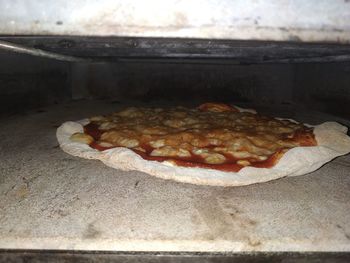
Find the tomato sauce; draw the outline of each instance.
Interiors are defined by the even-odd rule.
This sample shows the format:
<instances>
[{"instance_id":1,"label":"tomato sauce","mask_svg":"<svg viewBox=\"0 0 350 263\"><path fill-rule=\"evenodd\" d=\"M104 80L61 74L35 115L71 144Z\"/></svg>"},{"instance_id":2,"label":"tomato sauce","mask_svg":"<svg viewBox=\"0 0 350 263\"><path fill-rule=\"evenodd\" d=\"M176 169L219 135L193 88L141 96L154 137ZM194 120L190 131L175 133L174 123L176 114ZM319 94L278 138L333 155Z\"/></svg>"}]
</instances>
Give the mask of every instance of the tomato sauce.
<instances>
[{"instance_id":1,"label":"tomato sauce","mask_svg":"<svg viewBox=\"0 0 350 263\"><path fill-rule=\"evenodd\" d=\"M313 133L312 129L299 129L294 133L293 140L299 142L300 146L313 146L317 145L317 144L314 133Z\"/></svg>"},{"instance_id":2,"label":"tomato sauce","mask_svg":"<svg viewBox=\"0 0 350 263\"><path fill-rule=\"evenodd\" d=\"M96 141L99 140L103 132L97 127L100 127L96 124L94 123L90 123L84 126L84 132L94 138Z\"/></svg>"},{"instance_id":3,"label":"tomato sauce","mask_svg":"<svg viewBox=\"0 0 350 263\"><path fill-rule=\"evenodd\" d=\"M116 148L116 146L108 147L106 147L102 146L94 141L94 142L91 143L90 146L91 147L97 150L102 151L114 148Z\"/></svg>"}]
</instances>

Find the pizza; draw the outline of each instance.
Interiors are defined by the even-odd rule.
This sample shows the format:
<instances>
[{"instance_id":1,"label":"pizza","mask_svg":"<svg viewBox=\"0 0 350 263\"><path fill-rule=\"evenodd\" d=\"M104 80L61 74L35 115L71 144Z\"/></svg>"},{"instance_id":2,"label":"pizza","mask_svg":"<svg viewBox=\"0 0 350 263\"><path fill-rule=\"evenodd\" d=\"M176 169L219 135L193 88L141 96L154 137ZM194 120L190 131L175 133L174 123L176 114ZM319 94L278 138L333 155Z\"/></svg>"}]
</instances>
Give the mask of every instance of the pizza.
<instances>
[{"instance_id":1,"label":"pizza","mask_svg":"<svg viewBox=\"0 0 350 263\"><path fill-rule=\"evenodd\" d=\"M289 175L295 175L307 173L316 169L326 162L339 155L344 154L350 151L350 140L346 133L346 127L336 123L328 123L314 127L291 120L271 117L259 114L253 110L247 110L232 105L220 103L206 103L194 108L178 107L159 108L141 107L129 107L107 115L94 116L82 121L65 123L58 129L57 136L62 149L69 153L82 157L101 160L108 165L122 170L139 170L162 178L199 184L220 185L242 185L270 180Z\"/></svg>"}]
</instances>

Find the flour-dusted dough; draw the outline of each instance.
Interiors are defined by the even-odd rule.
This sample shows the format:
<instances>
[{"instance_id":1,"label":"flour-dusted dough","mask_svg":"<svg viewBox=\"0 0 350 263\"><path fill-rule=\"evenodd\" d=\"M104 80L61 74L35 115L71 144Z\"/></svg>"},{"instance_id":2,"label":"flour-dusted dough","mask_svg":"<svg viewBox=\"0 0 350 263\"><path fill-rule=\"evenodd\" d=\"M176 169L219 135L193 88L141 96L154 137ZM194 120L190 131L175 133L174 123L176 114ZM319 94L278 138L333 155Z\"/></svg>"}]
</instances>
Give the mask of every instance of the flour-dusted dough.
<instances>
[{"instance_id":1,"label":"flour-dusted dough","mask_svg":"<svg viewBox=\"0 0 350 263\"><path fill-rule=\"evenodd\" d=\"M90 122L87 118L80 121L63 123L57 130L57 138L61 148L66 152L72 155L88 159L98 159L108 166L126 171L133 170L141 171L160 178L201 185L226 186L238 186L264 182L288 176L294 176L303 175L315 171L324 164L339 156L344 155L350 152L350 138L347 134L347 128L335 122L326 122L314 127L314 133L319 146L307 147L298 147L288 150L274 167L268 168L245 167L238 172L227 172L211 169L184 167L175 166L168 162L161 162L145 160L135 153L127 148L119 147L107 150L101 152L92 148L85 144L73 142L69 139L71 135L78 132L83 132L83 126Z\"/></svg>"}]
</instances>

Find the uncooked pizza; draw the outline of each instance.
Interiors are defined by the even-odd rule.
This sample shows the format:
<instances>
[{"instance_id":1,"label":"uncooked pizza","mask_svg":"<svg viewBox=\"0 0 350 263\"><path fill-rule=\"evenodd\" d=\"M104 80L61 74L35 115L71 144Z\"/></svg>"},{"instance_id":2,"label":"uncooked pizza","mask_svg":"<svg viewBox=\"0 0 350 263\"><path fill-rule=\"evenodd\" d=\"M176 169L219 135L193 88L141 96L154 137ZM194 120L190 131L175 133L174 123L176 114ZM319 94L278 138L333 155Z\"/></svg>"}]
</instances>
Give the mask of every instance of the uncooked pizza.
<instances>
[{"instance_id":1,"label":"uncooked pizza","mask_svg":"<svg viewBox=\"0 0 350 263\"><path fill-rule=\"evenodd\" d=\"M65 123L58 129L57 136L63 150L74 155L91 159L98 159L115 168L126 170L139 170L162 178L199 184L220 185L242 185L270 180L289 175L297 175L311 172L336 156L350 152L350 140L346 133L346 128L336 123L327 123L314 127L291 120L270 117L259 114L252 110L246 110L232 105L219 103L206 103L194 108L176 107L162 108L140 107L129 107L104 116L95 116L83 121Z\"/></svg>"}]
</instances>

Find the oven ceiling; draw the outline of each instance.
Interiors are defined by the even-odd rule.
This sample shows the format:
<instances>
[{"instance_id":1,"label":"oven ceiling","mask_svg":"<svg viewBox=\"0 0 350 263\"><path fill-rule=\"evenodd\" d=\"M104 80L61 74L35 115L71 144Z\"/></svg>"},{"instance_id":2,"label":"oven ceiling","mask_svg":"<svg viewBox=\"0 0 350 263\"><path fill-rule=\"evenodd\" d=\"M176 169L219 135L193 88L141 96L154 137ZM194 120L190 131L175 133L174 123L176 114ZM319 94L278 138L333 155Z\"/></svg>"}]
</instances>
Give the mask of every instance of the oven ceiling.
<instances>
[{"instance_id":1,"label":"oven ceiling","mask_svg":"<svg viewBox=\"0 0 350 263\"><path fill-rule=\"evenodd\" d=\"M44 0L28 1L22 0L12 1L0 0L0 33L11 35L65 35L100 36L155 37L221 39L320 42L350 43L350 0L296 0L290 1L268 0L191 0L152 0L148 1L134 0L125 1L121 0L70 0L50 1Z\"/></svg>"},{"instance_id":2,"label":"oven ceiling","mask_svg":"<svg viewBox=\"0 0 350 263\"><path fill-rule=\"evenodd\" d=\"M163 1L159 0L143 1L100 0L52 1L39 0L35 1L12 1L0 0L0 39L28 47L74 57L60 57L69 61L80 61L80 57L94 61L152 60L181 63L183 58L187 62L199 63L274 63L350 61L350 0L296 0L292 1L254 0L220 0L216 1L206 0L197 1L171 0ZM35 54L37 50L30 50L28 54Z\"/></svg>"}]
</instances>

